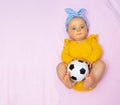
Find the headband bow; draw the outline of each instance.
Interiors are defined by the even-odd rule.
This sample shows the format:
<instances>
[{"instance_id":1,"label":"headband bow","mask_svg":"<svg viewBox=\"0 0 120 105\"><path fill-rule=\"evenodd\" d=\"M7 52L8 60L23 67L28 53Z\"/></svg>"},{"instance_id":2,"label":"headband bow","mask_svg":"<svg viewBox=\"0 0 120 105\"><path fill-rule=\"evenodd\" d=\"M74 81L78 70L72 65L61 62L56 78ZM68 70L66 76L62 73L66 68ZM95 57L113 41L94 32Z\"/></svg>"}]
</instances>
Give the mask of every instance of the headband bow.
<instances>
[{"instance_id":1,"label":"headband bow","mask_svg":"<svg viewBox=\"0 0 120 105\"><path fill-rule=\"evenodd\" d=\"M82 18L85 22L85 23L88 28L88 25L86 17L85 18L84 14L86 10L86 9L83 8L81 9L77 12L74 11L70 8L66 8L65 11L68 15L68 16L65 23L66 28L67 30L68 24L72 18L77 17L75 16Z\"/></svg>"}]
</instances>

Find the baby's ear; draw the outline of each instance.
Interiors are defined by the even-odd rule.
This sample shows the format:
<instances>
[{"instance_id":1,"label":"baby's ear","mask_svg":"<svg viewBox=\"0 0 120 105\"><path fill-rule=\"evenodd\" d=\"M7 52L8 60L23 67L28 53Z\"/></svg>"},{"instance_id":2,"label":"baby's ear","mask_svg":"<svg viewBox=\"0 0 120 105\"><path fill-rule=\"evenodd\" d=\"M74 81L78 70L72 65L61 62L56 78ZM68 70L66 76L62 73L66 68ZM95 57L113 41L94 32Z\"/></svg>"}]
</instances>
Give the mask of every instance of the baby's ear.
<instances>
[{"instance_id":1,"label":"baby's ear","mask_svg":"<svg viewBox=\"0 0 120 105\"><path fill-rule=\"evenodd\" d=\"M89 29L87 27L87 31L89 34Z\"/></svg>"}]
</instances>

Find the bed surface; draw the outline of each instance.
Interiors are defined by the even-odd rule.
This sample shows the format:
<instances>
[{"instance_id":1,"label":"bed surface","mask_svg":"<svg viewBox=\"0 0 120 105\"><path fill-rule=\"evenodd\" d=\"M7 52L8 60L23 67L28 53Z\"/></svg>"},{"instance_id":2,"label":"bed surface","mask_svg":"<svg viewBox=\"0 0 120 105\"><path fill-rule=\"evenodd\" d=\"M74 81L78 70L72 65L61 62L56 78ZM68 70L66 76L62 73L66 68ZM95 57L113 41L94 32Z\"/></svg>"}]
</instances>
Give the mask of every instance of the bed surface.
<instances>
[{"instance_id":1,"label":"bed surface","mask_svg":"<svg viewBox=\"0 0 120 105\"><path fill-rule=\"evenodd\" d=\"M79 105L119 105L120 101L120 72L119 68L120 60L120 40L120 0L84 0L69 1L61 0L62 1L54 0L5 0L1 0L0 3L0 105ZM68 37L64 27L64 23L66 18L66 14L63 10L68 7L72 8L77 11L79 9L83 7L87 9L87 16L89 21L90 27L90 33L99 34L99 41L102 46L104 52L102 58L106 63L106 71L102 79L98 85L95 89L89 92L79 92L74 90L70 90L63 86L56 74L56 68L57 64L61 61L60 55L63 45L64 38Z\"/></svg>"}]
</instances>

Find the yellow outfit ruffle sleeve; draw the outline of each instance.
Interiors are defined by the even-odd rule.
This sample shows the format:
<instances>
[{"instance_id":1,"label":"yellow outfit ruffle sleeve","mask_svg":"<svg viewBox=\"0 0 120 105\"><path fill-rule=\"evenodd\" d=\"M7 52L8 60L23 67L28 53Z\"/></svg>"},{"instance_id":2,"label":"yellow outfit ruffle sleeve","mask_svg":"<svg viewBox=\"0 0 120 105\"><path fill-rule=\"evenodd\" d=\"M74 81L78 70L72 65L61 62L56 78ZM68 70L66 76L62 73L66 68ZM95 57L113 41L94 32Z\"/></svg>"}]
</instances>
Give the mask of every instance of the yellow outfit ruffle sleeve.
<instances>
[{"instance_id":1,"label":"yellow outfit ruffle sleeve","mask_svg":"<svg viewBox=\"0 0 120 105\"><path fill-rule=\"evenodd\" d=\"M69 64L72 60L77 59L82 60L86 60L90 62L90 63L94 63L95 62L100 58L102 54L102 50L100 44L98 42L98 35L95 35L93 34L91 35L87 38L81 42L79 44L77 41L65 39L64 44L63 50L61 54L61 58L64 63ZM84 81L80 82L77 82L74 86L73 88L77 90L86 91L83 87L83 85Z\"/></svg>"}]
</instances>

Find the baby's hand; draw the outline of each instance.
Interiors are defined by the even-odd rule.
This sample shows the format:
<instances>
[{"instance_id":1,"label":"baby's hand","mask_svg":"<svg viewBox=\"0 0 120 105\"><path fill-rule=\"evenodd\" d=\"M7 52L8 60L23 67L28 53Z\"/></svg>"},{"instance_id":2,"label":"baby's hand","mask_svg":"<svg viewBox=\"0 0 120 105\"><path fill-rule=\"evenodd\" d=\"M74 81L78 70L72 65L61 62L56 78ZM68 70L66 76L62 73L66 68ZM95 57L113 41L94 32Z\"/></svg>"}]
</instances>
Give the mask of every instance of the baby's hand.
<instances>
[{"instance_id":1,"label":"baby's hand","mask_svg":"<svg viewBox=\"0 0 120 105\"><path fill-rule=\"evenodd\" d=\"M63 79L64 83L68 88L72 88L74 84L74 83L70 78L70 73L68 72L67 71Z\"/></svg>"},{"instance_id":2,"label":"baby's hand","mask_svg":"<svg viewBox=\"0 0 120 105\"><path fill-rule=\"evenodd\" d=\"M90 88L93 84L94 83L94 79L92 75L91 74L87 74L87 75L84 81L84 88L86 89Z\"/></svg>"},{"instance_id":3,"label":"baby's hand","mask_svg":"<svg viewBox=\"0 0 120 105\"><path fill-rule=\"evenodd\" d=\"M85 60L83 61L87 63L85 64L87 64L89 69L93 68L92 67L92 65L89 61Z\"/></svg>"},{"instance_id":4,"label":"baby's hand","mask_svg":"<svg viewBox=\"0 0 120 105\"><path fill-rule=\"evenodd\" d=\"M91 82L93 80L93 76L91 74L87 74L85 78L85 79L89 79Z\"/></svg>"},{"instance_id":5,"label":"baby's hand","mask_svg":"<svg viewBox=\"0 0 120 105\"><path fill-rule=\"evenodd\" d=\"M64 76L64 78L65 80L70 79L70 73L67 71Z\"/></svg>"}]
</instances>

